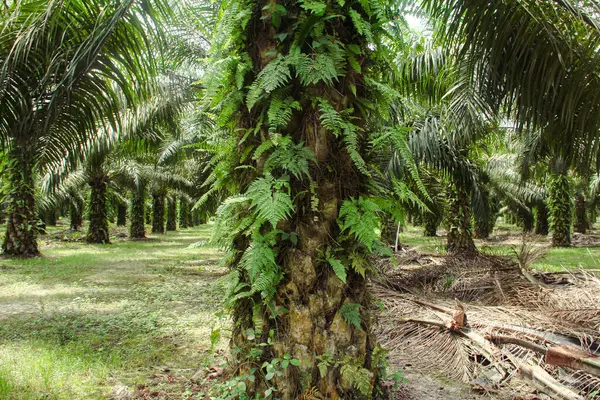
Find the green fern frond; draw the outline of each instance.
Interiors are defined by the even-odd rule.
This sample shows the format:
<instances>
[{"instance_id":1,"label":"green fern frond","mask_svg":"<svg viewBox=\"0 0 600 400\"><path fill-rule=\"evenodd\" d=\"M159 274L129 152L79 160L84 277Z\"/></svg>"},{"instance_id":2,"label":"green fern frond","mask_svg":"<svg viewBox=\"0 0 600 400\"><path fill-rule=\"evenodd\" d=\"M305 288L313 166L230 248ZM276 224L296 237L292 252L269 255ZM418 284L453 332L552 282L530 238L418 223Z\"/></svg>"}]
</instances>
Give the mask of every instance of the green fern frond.
<instances>
[{"instance_id":1,"label":"green fern frond","mask_svg":"<svg viewBox=\"0 0 600 400\"><path fill-rule=\"evenodd\" d=\"M294 144L290 137L285 136L281 138L280 143L266 161L264 167L265 173L270 173L273 169L278 169L289 172L298 179L305 177L309 177L309 161L316 162L316 158L312 150L300 143Z\"/></svg>"},{"instance_id":2,"label":"green fern frond","mask_svg":"<svg viewBox=\"0 0 600 400\"><path fill-rule=\"evenodd\" d=\"M421 200L417 194L413 192L410 188L405 182L395 178L392 178L392 185L393 191L401 203L410 205L416 208L422 212L430 212L428 206Z\"/></svg>"},{"instance_id":3,"label":"green fern frond","mask_svg":"<svg viewBox=\"0 0 600 400\"><path fill-rule=\"evenodd\" d=\"M256 148L252 157L253 160L258 160L264 153L268 151L274 147L274 142L270 139L268 139L264 141Z\"/></svg>"},{"instance_id":4,"label":"green fern frond","mask_svg":"<svg viewBox=\"0 0 600 400\"><path fill-rule=\"evenodd\" d=\"M310 56L302 53L298 53L290 59L302 84L306 86L312 84L316 84L320 82L324 82L328 85L333 85L334 80L337 80L341 73L343 64L336 64L336 60L326 54L318 54L313 58Z\"/></svg>"},{"instance_id":5,"label":"green fern frond","mask_svg":"<svg viewBox=\"0 0 600 400\"><path fill-rule=\"evenodd\" d=\"M373 35L371 29L371 24L363 19L359 13L352 9L350 9L349 14L355 28L358 33L366 38L369 42L373 42ZM368 2L367 5L368 7Z\"/></svg>"},{"instance_id":6,"label":"green fern frond","mask_svg":"<svg viewBox=\"0 0 600 400\"><path fill-rule=\"evenodd\" d=\"M349 255L349 259L351 267L355 272L359 274L365 279L367 272L372 271L372 268L368 261L361 255L355 252L353 252Z\"/></svg>"},{"instance_id":7,"label":"green fern frond","mask_svg":"<svg viewBox=\"0 0 600 400\"><path fill-rule=\"evenodd\" d=\"M279 96L274 96L269 105L267 116L269 124L269 132L273 133L286 127L291 119L294 111L301 110L301 106L299 102L290 97L283 98Z\"/></svg>"},{"instance_id":8,"label":"green fern frond","mask_svg":"<svg viewBox=\"0 0 600 400\"><path fill-rule=\"evenodd\" d=\"M264 178L259 178L250 185L247 191L246 196L252 201L252 207L257 211L257 219L260 221L268 221L275 228L278 222L290 216L293 210L293 204L289 194L289 182L285 179L275 179L271 174L266 174Z\"/></svg>"},{"instance_id":9,"label":"green fern frond","mask_svg":"<svg viewBox=\"0 0 600 400\"><path fill-rule=\"evenodd\" d=\"M341 136L346 122L344 119L327 100L320 98L316 100L321 114L320 117L321 124L328 130L332 132L336 136Z\"/></svg>"},{"instance_id":10,"label":"green fern frond","mask_svg":"<svg viewBox=\"0 0 600 400\"><path fill-rule=\"evenodd\" d=\"M250 199L244 196L232 196L224 201L218 208L216 214L215 224L212 237L211 242L222 248L229 248L232 242L232 238L236 235L245 232L252 224L254 220L251 216L248 216L247 210Z\"/></svg>"},{"instance_id":11,"label":"green fern frond","mask_svg":"<svg viewBox=\"0 0 600 400\"><path fill-rule=\"evenodd\" d=\"M339 224L343 232L347 231L370 250L371 252L375 243L379 241L377 230L379 226L379 222L377 214L382 211L376 202L359 196L358 200L351 198L345 201L340 208L339 219Z\"/></svg>"},{"instance_id":12,"label":"green fern frond","mask_svg":"<svg viewBox=\"0 0 600 400\"><path fill-rule=\"evenodd\" d=\"M345 322L359 329L361 328L361 319L360 308L361 308L360 304L352 303L344 303L339 311L341 315Z\"/></svg>"},{"instance_id":13,"label":"green fern frond","mask_svg":"<svg viewBox=\"0 0 600 400\"><path fill-rule=\"evenodd\" d=\"M258 75L254 83L250 86L246 100L248 109L252 109L261 96L265 93L268 94L279 88L283 87L291 80L290 62L284 57L280 55L271 61Z\"/></svg>"},{"instance_id":14,"label":"green fern frond","mask_svg":"<svg viewBox=\"0 0 600 400\"><path fill-rule=\"evenodd\" d=\"M317 99L321 115L320 116L321 124L336 136L342 136L342 140L345 145L348 152L355 165L361 172L367 176L370 176L366 163L360 154L358 134L360 128L346 120L342 114L338 113L335 109L327 100L321 99ZM353 111L349 109L344 111L347 113Z\"/></svg>"},{"instance_id":15,"label":"green fern frond","mask_svg":"<svg viewBox=\"0 0 600 400\"><path fill-rule=\"evenodd\" d=\"M299 0L300 3L302 8L313 13L318 16L323 16L327 8L327 4L323 3L322 1L310 0Z\"/></svg>"},{"instance_id":16,"label":"green fern frond","mask_svg":"<svg viewBox=\"0 0 600 400\"><path fill-rule=\"evenodd\" d=\"M342 262L330 256L327 260L330 265L332 268L335 274L339 279L345 283L347 278L346 269Z\"/></svg>"},{"instance_id":17,"label":"green fern frond","mask_svg":"<svg viewBox=\"0 0 600 400\"><path fill-rule=\"evenodd\" d=\"M271 248L270 244L265 237L257 233L254 233L251 243L242 256L240 265L248 272L248 275L253 286L255 281L257 280L264 271L276 270L275 251Z\"/></svg>"},{"instance_id":18,"label":"green fern frond","mask_svg":"<svg viewBox=\"0 0 600 400\"><path fill-rule=\"evenodd\" d=\"M250 279L252 293L260 292L263 299L270 299L274 295L276 287L281 279L280 267L276 264L276 251L274 248L277 242L275 238L282 232L274 230L263 236L256 231L252 237L252 241L242 256L240 263L241 267L246 270Z\"/></svg>"},{"instance_id":19,"label":"green fern frond","mask_svg":"<svg viewBox=\"0 0 600 400\"><path fill-rule=\"evenodd\" d=\"M340 370L340 374L343 381L349 383L363 395L369 398L371 397L373 388L371 382L372 374L369 370L350 364L344 364Z\"/></svg>"}]
</instances>

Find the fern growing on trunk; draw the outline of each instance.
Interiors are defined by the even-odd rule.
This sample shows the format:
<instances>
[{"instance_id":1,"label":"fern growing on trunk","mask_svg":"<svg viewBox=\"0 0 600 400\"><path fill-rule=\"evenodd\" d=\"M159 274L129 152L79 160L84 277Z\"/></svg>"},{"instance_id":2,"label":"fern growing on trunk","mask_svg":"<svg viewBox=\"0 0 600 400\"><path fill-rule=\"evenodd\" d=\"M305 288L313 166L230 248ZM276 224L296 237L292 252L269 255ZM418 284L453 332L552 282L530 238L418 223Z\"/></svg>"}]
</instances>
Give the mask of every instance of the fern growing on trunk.
<instances>
[{"instance_id":1,"label":"fern growing on trunk","mask_svg":"<svg viewBox=\"0 0 600 400\"><path fill-rule=\"evenodd\" d=\"M230 133L223 141L211 182L233 178L226 186L235 187L238 194L224 201L218 210L213 241L227 248L230 267L229 304L235 321L232 343L242 376L253 375L256 379L243 381L249 395L275 393L278 398L291 400L314 387L329 398L371 398L376 393L381 357L371 330L370 307L365 278L372 270L367 260L371 252L390 253L379 238L380 217L394 208L380 196L383 190L377 183L385 180L378 170L369 167L366 148L374 136L375 118L396 92L377 79L390 71L381 64L386 51L379 41L388 13L386 0L270 1L230 0L223 2L223 12L213 40L212 63L205 86L221 128ZM249 365L266 366L290 357L298 362L277 373L254 373ZM265 343L258 352L252 343Z\"/></svg>"}]
</instances>

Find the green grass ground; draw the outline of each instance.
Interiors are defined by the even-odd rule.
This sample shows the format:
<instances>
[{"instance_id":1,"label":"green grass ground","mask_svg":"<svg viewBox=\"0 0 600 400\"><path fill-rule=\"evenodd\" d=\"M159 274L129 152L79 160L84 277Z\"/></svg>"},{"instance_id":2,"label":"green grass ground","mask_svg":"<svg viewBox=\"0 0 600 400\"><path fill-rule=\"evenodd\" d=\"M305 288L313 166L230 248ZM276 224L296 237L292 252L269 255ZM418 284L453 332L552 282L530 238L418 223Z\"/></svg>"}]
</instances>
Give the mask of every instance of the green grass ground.
<instances>
[{"instance_id":1,"label":"green grass ground","mask_svg":"<svg viewBox=\"0 0 600 400\"><path fill-rule=\"evenodd\" d=\"M79 242L59 241L65 227L49 227L49 234L39 237L43 257L29 260L15 260L0 258L0 400L56 399L97 399L120 398L115 394L124 388L164 394L159 398L188 399L196 392L189 379L197 371L212 361L211 333L217 328L225 329L229 322L215 316L221 308L224 268L219 265L220 255L216 250L200 244L209 238L211 226L205 226L151 237L148 241L133 242L120 238L125 236L126 230L113 228L113 245L89 245ZM600 268L600 247L587 246L564 249L553 249L533 267L548 270L560 270L566 268ZM520 241L519 228L500 224L489 242L476 241L480 251L493 254L510 254ZM444 253L444 238L424 238L420 227L409 227L401 234L400 241L423 252ZM543 246L549 244L548 238L533 238L536 245Z\"/></svg>"},{"instance_id":2,"label":"green grass ground","mask_svg":"<svg viewBox=\"0 0 600 400\"><path fill-rule=\"evenodd\" d=\"M150 236L150 241L132 242L118 238L110 245L88 245L77 242L70 243L51 240L62 228L53 228L40 240L43 257L26 260L0 259L0 399L107 399L122 387L134 388L138 384L143 384L154 390L170 393L169 398L188 398L191 393L185 386L177 385L178 376L189 377L205 365L212 353L210 338L212 328L223 325L214 314L221 309L223 268L219 265L220 255L214 249L203 247L188 248L189 244L208 239L211 228L203 226L160 236Z\"/></svg>"},{"instance_id":3,"label":"green grass ground","mask_svg":"<svg viewBox=\"0 0 600 400\"><path fill-rule=\"evenodd\" d=\"M545 256L534 263L532 267L536 269L548 271L562 271L566 269L600 269L600 232L596 229L591 231L589 235L598 236L598 243L594 245L580 246L568 248L548 248ZM499 223L489 240L475 240L478 250L487 254L512 256L521 243L521 232L519 228L513 225ZM423 227L408 226L400 235L400 242L422 252L445 254L445 239L443 230L439 231L443 236L435 237L423 237ZM526 240L532 241L535 246L546 247L550 246L550 237L532 236Z\"/></svg>"}]
</instances>

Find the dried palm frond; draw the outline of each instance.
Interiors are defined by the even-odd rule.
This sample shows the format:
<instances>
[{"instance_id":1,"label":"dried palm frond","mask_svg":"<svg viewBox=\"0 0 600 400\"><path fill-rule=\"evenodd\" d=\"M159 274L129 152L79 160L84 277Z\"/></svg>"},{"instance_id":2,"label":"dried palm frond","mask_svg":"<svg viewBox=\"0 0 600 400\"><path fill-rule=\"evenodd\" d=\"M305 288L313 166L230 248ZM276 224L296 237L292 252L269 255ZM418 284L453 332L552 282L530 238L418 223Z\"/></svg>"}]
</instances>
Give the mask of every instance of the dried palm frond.
<instances>
[{"instance_id":1,"label":"dried palm frond","mask_svg":"<svg viewBox=\"0 0 600 400\"><path fill-rule=\"evenodd\" d=\"M600 368L594 370L596 363L593 355L600 352L600 280L593 274L582 272L574 274L565 284L564 279L554 283L542 275L535 275L543 284L538 284L524 278L518 265L505 258L483 256L462 264L455 258L449 258L441 266L403 267L388 270L388 274L372 284L372 291L383 303L383 312L379 332L380 342L389 349L392 363L398 366L413 365L419 369L442 373L453 379L476 384L482 387L496 387L507 388L525 382L553 396L570 399L595 398L600 378ZM551 360L545 361L550 353L560 349L571 362L561 364ZM455 321L456 315L466 312L465 327ZM588 358L593 366L583 371L576 370ZM455 303L455 297L463 303Z\"/></svg>"}]
</instances>

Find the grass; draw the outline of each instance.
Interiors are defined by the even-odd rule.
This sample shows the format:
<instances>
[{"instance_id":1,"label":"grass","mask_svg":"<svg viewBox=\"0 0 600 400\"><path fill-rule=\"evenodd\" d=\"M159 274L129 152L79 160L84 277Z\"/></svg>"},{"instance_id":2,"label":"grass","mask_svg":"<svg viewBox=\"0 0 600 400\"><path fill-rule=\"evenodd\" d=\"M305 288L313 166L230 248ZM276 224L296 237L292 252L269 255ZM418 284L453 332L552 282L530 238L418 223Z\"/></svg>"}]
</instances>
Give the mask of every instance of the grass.
<instances>
[{"instance_id":1,"label":"grass","mask_svg":"<svg viewBox=\"0 0 600 400\"><path fill-rule=\"evenodd\" d=\"M600 269L600 241L598 246L581 246L566 248L548 248L545 256L534 263L532 267L538 269L548 271L563 271L567 269ZM513 256L515 248L521 243L521 233L518 227L503 223L499 223L488 241L476 240L476 245L480 251L487 254ZM422 252L445 254L445 237L424 237L422 227L408 225L400 236L400 242ZM533 241L537 246L549 246L551 238L534 236L527 240ZM598 230L593 230L591 234L597 234Z\"/></svg>"},{"instance_id":2,"label":"grass","mask_svg":"<svg viewBox=\"0 0 600 400\"><path fill-rule=\"evenodd\" d=\"M117 239L110 245L92 246L76 242L65 243L48 239L54 232L42 238L42 258L23 260L0 259L0 399L107 399L119 388L134 389L137 384L169 394L169 398L190 398L190 389L171 381L181 376L191 377L212 355L210 339L212 329L223 324L214 314L221 309L223 268L219 264L220 254L213 249L203 246L188 248L190 244L209 238L210 227L204 226L152 237L149 241L132 242Z\"/></svg>"},{"instance_id":3,"label":"grass","mask_svg":"<svg viewBox=\"0 0 600 400\"><path fill-rule=\"evenodd\" d=\"M113 228L113 245L95 245L57 240L64 236L64 227L49 227L49 234L39 238L43 257L24 260L0 259L0 400L57 399L93 399L122 398L115 393L136 390L160 393L160 398L177 399L198 398L191 377L212 360L214 345L211 340L213 328L226 328L229 324L215 315L221 308L224 268L219 265L220 255L216 250L201 244L209 238L211 226L204 226L157 236L150 236L150 240L135 242L122 239L126 230ZM547 270L560 270L566 268L598 268L600 260L600 247L576 247L565 249L551 249L534 267ZM481 252L509 255L520 242L520 233L517 227L500 224L490 241L476 241ZM422 228L409 226L401 235L400 242L424 252L445 253L444 237L424 238ZM532 238L537 246L548 245L548 238Z\"/></svg>"}]
</instances>

